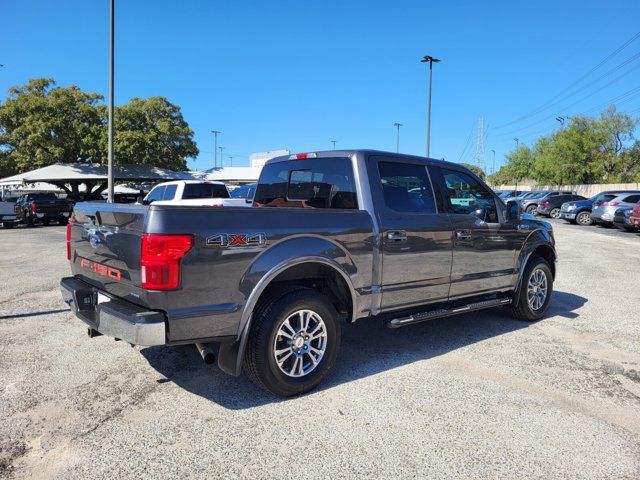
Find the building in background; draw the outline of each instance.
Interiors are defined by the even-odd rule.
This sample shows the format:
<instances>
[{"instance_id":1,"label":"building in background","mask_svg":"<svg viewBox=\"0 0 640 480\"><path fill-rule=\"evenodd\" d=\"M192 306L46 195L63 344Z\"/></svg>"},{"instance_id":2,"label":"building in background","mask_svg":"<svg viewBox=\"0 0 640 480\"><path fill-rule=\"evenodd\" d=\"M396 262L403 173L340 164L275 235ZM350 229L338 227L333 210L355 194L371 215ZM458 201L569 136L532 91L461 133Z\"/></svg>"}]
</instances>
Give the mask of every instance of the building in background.
<instances>
[{"instance_id":1,"label":"building in background","mask_svg":"<svg viewBox=\"0 0 640 480\"><path fill-rule=\"evenodd\" d=\"M260 152L254 153L250 155L250 163L251 167L256 168L262 168L269 159L277 157L290 154L290 150L282 149L281 150L277 150L265 152Z\"/></svg>"}]
</instances>

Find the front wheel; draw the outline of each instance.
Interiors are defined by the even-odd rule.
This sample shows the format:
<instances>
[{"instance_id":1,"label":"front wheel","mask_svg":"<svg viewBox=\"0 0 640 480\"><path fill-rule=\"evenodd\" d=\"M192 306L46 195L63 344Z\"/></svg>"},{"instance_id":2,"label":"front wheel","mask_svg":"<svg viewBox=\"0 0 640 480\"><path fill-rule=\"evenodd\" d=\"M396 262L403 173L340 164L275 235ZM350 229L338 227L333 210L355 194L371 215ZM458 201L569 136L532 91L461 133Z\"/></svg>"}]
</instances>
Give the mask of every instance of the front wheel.
<instances>
[{"instance_id":1,"label":"front wheel","mask_svg":"<svg viewBox=\"0 0 640 480\"><path fill-rule=\"evenodd\" d=\"M591 217L591 213L588 211L585 211L578 213L576 217L576 223L579 225L584 226L588 226L593 224L593 221Z\"/></svg>"},{"instance_id":2,"label":"front wheel","mask_svg":"<svg viewBox=\"0 0 640 480\"><path fill-rule=\"evenodd\" d=\"M13 222L2 222L2 224L3 228L7 229L11 229L15 226Z\"/></svg>"},{"instance_id":3,"label":"front wheel","mask_svg":"<svg viewBox=\"0 0 640 480\"><path fill-rule=\"evenodd\" d=\"M278 396L287 397L304 393L318 386L328 375L334 366L339 350L341 338L341 328L337 312L327 297L311 289L300 289L285 294L274 301L257 309L249 335L243 364L245 372L260 387Z\"/></svg>"},{"instance_id":4,"label":"front wheel","mask_svg":"<svg viewBox=\"0 0 640 480\"><path fill-rule=\"evenodd\" d=\"M560 218L561 214L560 209L558 208L553 208L550 212L549 214L551 218L557 219Z\"/></svg>"},{"instance_id":5,"label":"front wheel","mask_svg":"<svg viewBox=\"0 0 640 480\"><path fill-rule=\"evenodd\" d=\"M531 321L536 321L543 317L549 306L553 290L553 277L549 263L543 257L535 257L530 259L525 268L520 284L519 288L514 297L514 302L512 306L513 315L520 320Z\"/></svg>"}]
</instances>

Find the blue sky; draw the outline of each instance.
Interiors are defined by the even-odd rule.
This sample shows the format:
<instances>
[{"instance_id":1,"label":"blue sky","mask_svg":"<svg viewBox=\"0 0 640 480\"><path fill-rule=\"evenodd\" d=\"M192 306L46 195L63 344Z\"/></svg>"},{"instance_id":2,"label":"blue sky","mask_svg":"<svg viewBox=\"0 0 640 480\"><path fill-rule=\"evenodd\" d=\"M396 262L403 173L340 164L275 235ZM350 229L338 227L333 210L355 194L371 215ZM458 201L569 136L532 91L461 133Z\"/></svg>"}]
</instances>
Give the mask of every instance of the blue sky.
<instances>
[{"instance_id":1,"label":"blue sky","mask_svg":"<svg viewBox=\"0 0 640 480\"><path fill-rule=\"evenodd\" d=\"M134 97L161 95L181 106L202 153L189 167L208 168L213 164L213 129L222 130L219 142L234 159L234 165L247 165L249 153L284 148L299 152L329 149L334 138L338 148L372 148L395 151L395 122L401 122L401 152L424 155L427 69L418 60L427 53L443 59L434 68L431 157L457 161L471 160L476 141L475 124L482 115L486 129L485 160L490 169L495 148L497 166L513 146L515 136L524 144L558 127L555 116L597 112L600 105L631 91L619 109L639 115L640 57L608 75L604 74L640 52L640 37L566 93L573 95L548 109L505 127L500 126L528 114L569 86L640 30L640 4L637 0L504 2L357 1L123 1L116 1L116 104ZM4 99L8 88L36 77L54 77L60 85L76 84L85 90L108 93L108 1L25 1L4 1L0 37L0 98Z\"/></svg>"}]
</instances>

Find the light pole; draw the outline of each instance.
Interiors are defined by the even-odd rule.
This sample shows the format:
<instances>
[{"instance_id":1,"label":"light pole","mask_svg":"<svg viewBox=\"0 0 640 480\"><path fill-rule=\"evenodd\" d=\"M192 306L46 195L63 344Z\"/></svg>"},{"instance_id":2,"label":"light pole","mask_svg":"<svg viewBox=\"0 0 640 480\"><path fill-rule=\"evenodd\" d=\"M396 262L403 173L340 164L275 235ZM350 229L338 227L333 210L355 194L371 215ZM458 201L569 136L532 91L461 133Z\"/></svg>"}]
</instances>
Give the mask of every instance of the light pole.
<instances>
[{"instance_id":1,"label":"light pole","mask_svg":"<svg viewBox=\"0 0 640 480\"><path fill-rule=\"evenodd\" d=\"M491 151L493 155L492 172L492 174L495 173L495 153L496 153L494 149L491 150Z\"/></svg>"},{"instance_id":2,"label":"light pole","mask_svg":"<svg viewBox=\"0 0 640 480\"><path fill-rule=\"evenodd\" d=\"M562 129L564 128L564 124L567 117L559 116L555 118L560 124Z\"/></svg>"},{"instance_id":3,"label":"light pole","mask_svg":"<svg viewBox=\"0 0 640 480\"><path fill-rule=\"evenodd\" d=\"M519 147L519 139L517 138L512 139L515 141L516 145L516 151Z\"/></svg>"},{"instance_id":4,"label":"light pole","mask_svg":"<svg viewBox=\"0 0 640 480\"><path fill-rule=\"evenodd\" d=\"M219 146L221 147L218 147L220 151L220 156L221 162L220 166L222 169L223 165L223 151L225 147Z\"/></svg>"},{"instance_id":5,"label":"light pole","mask_svg":"<svg viewBox=\"0 0 640 480\"><path fill-rule=\"evenodd\" d=\"M108 202L113 203L114 199L113 171L114 153L114 8L115 10L114 0L110 0L109 55L109 81L108 104L108 163L107 180Z\"/></svg>"},{"instance_id":6,"label":"light pole","mask_svg":"<svg viewBox=\"0 0 640 480\"><path fill-rule=\"evenodd\" d=\"M229 156L230 164L231 168L233 165L233 156Z\"/></svg>"},{"instance_id":7,"label":"light pole","mask_svg":"<svg viewBox=\"0 0 640 480\"><path fill-rule=\"evenodd\" d=\"M421 63L429 63L429 79L428 94L427 117L426 146L426 155L428 159L430 152L430 141L431 107L432 81L432 64L440 62L440 59L437 59L431 56L425 55L421 61Z\"/></svg>"},{"instance_id":8,"label":"light pole","mask_svg":"<svg viewBox=\"0 0 640 480\"><path fill-rule=\"evenodd\" d=\"M397 129L397 147L396 152L399 153L400 134L400 127L404 125L402 124L397 122L393 124Z\"/></svg>"},{"instance_id":9,"label":"light pole","mask_svg":"<svg viewBox=\"0 0 640 480\"><path fill-rule=\"evenodd\" d=\"M210 131L214 134L214 168L218 167L217 166L217 148L218 134L222 132L215 130Z\"/></svg>"},{"instance_id":10,"label":"light pole","mask_svg":"<svg viewBox=\"0 0 640 480\"><path fill-rule=\"evenodd\" d=\"M336 140L331 140L331 142L333 145L333 150L337 149L336 148Z\"/></svg>"}]
</instances>

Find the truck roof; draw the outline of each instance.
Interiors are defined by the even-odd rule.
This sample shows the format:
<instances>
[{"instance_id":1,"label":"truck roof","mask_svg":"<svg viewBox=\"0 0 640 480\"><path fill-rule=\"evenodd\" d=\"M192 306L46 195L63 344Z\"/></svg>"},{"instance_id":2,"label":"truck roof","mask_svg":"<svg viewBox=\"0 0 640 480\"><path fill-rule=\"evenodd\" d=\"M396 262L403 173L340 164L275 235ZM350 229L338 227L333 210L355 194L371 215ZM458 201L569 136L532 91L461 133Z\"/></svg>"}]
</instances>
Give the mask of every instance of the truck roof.
<instances>
[{"instance_id":1,"label":"truck roof","mask_svg":"<svg viewBox=\"0 0 640 480\"><path fill-rule=\"evenodd\" d=\"M199 180L174 180L176 181L171 181L163 182L159 183L154 186L166 185L179 184L208 184L225 185L224 182L219 181Z\"/></svg>"},{"instance_id":2,"label":"truck roof","mask_svg":"<svg viewBox=\"0 0 640 480\"><path fill-rule=\"evenodd\" d=\"M304 154L311 155L315 155L315 158L348 157L354 156L363 158L366 156L374 154L377 155L383 155L398 158L405 158L409 159L427 161L435 164L456 166L456 163L419 156L392 152L369 149L345 149L341 150L336 150L305 152L294 153L294 154L275 157L266 162L267 164L285 161L296 158L296 155Z\"/></svg>"}]
</instances>

